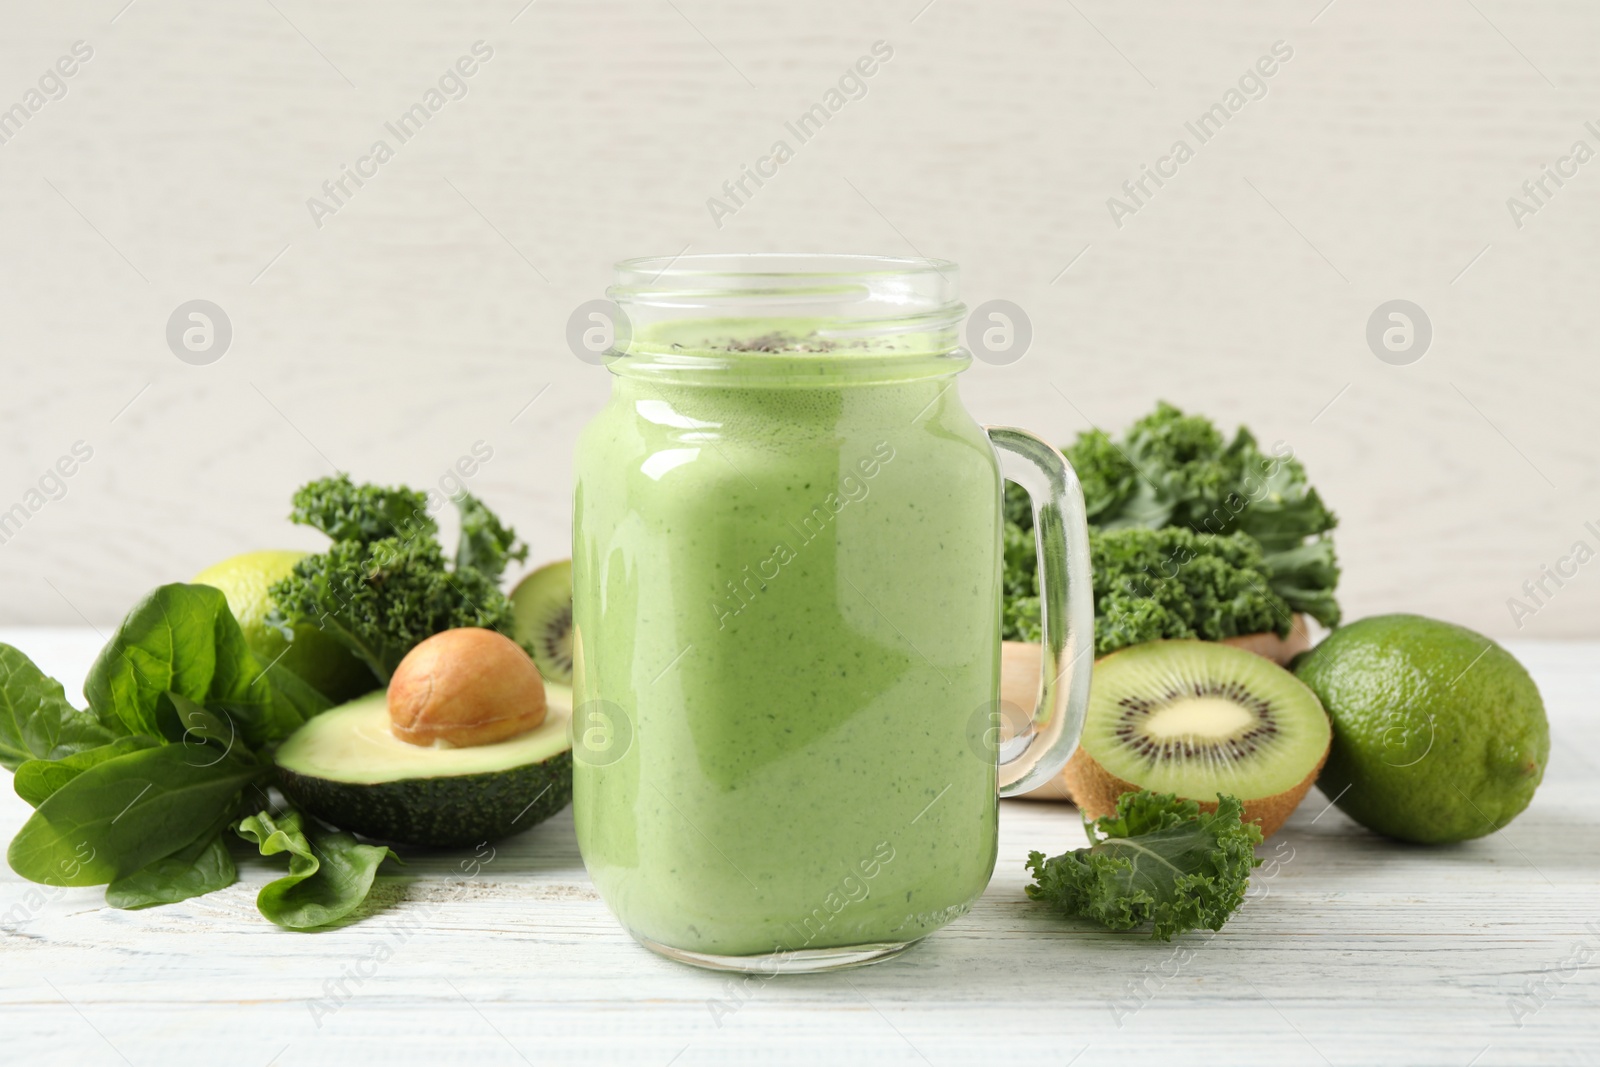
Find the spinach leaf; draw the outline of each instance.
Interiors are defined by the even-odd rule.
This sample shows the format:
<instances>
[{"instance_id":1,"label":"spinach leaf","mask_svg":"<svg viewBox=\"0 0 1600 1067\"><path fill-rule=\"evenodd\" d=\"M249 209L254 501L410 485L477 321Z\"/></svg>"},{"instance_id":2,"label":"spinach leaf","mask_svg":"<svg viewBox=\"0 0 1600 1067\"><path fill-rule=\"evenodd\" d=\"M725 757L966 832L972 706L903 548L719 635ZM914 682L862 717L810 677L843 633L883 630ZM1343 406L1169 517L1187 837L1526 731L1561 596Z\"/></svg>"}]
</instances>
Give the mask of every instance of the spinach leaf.
<instances>
[{"instance_id":1,"label":"spinach leaf","mask_svg":"<svg viewBox=\"0 0 1600 1067\"><path fill-rule=\"evenodd\" d=\"M301 722L308 720L332 707L334 702L294 671L277 662L272 662L266 668L267 681L273 688L275 700L282 704L277 713L288 721L292 717ZM375 679L372 684L378 686Z\"/></svg>"},{"instance_id":2,"label":"spinach leaf","mask_svg":"<svg viewBox=\"0 0 1600 1067\"><path fill-rule=\"evenodd\" d=\"M101 745L123 732L119 725L113 730L102 724L92 713L74 708L68 701L59 682L43 674L27 656L12 646L0 644L0 765L13 770L29 759L52 759Z\"/></svg>"},{"instance_id":3,"label":"spinach leaf","mask_svg":"<svg viewBox=\"0 0 1600 1067\"><path fill-rule=\"evenodd\" d=\"M214 712L177 693L168 691L158 695L154 716L161 736L169 743L197 747L213 745L227 751L239 740L239 732L231 716L224 709ZM203 757L197 757L196 762L210 762Z\"/></svg>"},{"instance_id":4,"label":"spinach leaf","mask_svg":"<svg viewBox=\"0 0 1600 1067\"><path fill-rule=\"evenodd\" d=\"M207 708L226 708L247 744L253 747L281 739L304 721L293 708L278 699L251 652L221 590L205 585L169 584L156 589L132 609L91 669L84 690L90 705L102 719L118 718L130 732L160 736L159 712L163 694L172 692Z\"/></svg>"},{"instance_id":5,"label":"spinach leaf","mask_svg":"<svg viewBox=\"0 0 1600 1067\"><path fill-rule=\"evenodd\" d=\"M122 878L190 845L216 824L219 813L235 810L242 790L271 773L247 751L212 753L211 745L198 753L185 745L163 745L123 754L88 767L48 795L12 841L7 857L13 869L24 878L47 885L77 886L103 884Z\"/></svg>"},{"instance_id":6,"label":"spinach leaf","mask_svg":"<svg viewBox=\"0 0 1600 1067\"><path fill-rule=\"evenodd\" d=\"M18 796L36 808L60 788L91 767L126 754L159 745L159 740L143 735L131 735L100 746L56 759L33 759L22 764L16 770L12 784Z\"/></svg>"},{"instance_id":7,"label":"spinach leaf","mask_svg":"<svg viewBox=\"0 0 1600 1067\"><path fill-rule=\"evenodd\" d=\"M234 829L242 837L256 844L263 856L289 852L289 874L262 887L257 898L258 911L276 924L293 929L311 929L344 919L363 902L384 858L399 858L387 847L361 844L349 833L322 830L313 824L308 830L300 812L291 808L275 816L267 810L241 820Z\"/></svg>"},{"instance_id":8,"label":"spinach leaf","mask_svg":"<svg viewBox=\"0 0 1600 1067\"><path fill-rule=\"evenodd\" d=\"M233 885L238 879L238 870L228 850L225 823L218 830L188 846L106 886L106 902L117 909L134 910L161 904L171 904Z\"/></svg>"},{"instance_id":9,"label":"spinach leaf","mask_svg":"<svg viewBox=\"0 0 1600 1067\"><path fill-rule=\"evenodd\" d=\"M106 891L106 901L111 907L129 910L176 902L231 886L237 879L236 866L227 848L224 823L209 835L205 835L173 855L159 859L140 870L111 882Z\"/></svg>"}]
</instances>

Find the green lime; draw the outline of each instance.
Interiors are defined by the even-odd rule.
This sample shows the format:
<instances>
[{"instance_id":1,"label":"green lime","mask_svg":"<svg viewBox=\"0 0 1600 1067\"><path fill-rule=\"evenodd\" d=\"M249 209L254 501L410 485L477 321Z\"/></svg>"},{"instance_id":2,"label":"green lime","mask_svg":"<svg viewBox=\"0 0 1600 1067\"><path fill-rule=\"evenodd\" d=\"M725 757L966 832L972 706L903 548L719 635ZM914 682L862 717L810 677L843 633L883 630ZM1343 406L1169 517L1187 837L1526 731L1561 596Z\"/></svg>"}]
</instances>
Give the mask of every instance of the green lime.
<instances>
[{"instance_id":1,"label":"green lime","mask_svg":"<svg viewBox=\"0 0 1600 1067\"><path fill-rule=\"evenodd\" d=\"M1354 820L1377 832L1411 842L1438 843L1477 838L1502 828L1526 808L1542 778L1549 751L1549 728L1539 690L1521 663L1493 641L1465 628L1419 616L1401 614L1367 618L1340 628L1296 663L1296 675L1318 695L1333 722L1333 742L1317 786Z\"/></svg>"},{"instance_id":2,"label":"green lime","mask_svg":"<svg viewBox=\"0 0 1600 1067\"><path fill-rule=\"evenodd\" d=\"M288 550L265 550L241 554L215 564L196 575L192 581L221 589L253 653L265 665L276 661L298 675L337 705L380 686L373 672L347 648L311 622L294 626L292 642L265 622L273 606L268 587L290 574L295 564L308 553Z\"/></svg>"}]
</instances>

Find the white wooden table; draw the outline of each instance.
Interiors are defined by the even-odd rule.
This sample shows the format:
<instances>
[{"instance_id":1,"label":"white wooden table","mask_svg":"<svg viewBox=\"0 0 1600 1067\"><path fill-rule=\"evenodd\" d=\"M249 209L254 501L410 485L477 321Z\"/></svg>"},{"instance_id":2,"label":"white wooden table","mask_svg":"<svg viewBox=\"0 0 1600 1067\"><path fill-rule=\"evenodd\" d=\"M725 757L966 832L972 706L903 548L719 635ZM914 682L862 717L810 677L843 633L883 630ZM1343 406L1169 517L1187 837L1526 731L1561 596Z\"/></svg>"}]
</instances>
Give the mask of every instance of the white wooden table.
<instances>
[{"instance_id":1,"label":"white wooden table","mask_svg":"<svg viewBox=\"0 0 1600 1067\"><path fill-rule=\"evenodd\" d=\"M462 854L417 855L380 877L371 915L345 928L310 934L281 931L255 913L254 891L271 876L265 862L244 862L237 886L190 902L134 913L106 908L100 889L45 890L0 872L0 1060L17 1065L340 1064L752 1064L1383 1064L1595 1064L1600 1058L1600 643L1512 645L1541 685L1553 725L1552 761L1532 808L1501 834L1452 848L1410 848L1369 835L1313 792L1282 833L1264 846L1253 895L1219 935L1187 935L1169 946L1060 919L1024 898L1024 856L1033 847L1055 852L1084 842L1075 810L1065 805L1004 803L997 873L974 912L899 958L874 967L829 975L741 981L672 964L635 945L611 918L583 872L568 814L504 843L476 876L461 869ZM0 631L75 692L100 640L87 631ZM29 810L5 788L0 799L0 835L9 840Z\"/></svg>"}]
</instances>

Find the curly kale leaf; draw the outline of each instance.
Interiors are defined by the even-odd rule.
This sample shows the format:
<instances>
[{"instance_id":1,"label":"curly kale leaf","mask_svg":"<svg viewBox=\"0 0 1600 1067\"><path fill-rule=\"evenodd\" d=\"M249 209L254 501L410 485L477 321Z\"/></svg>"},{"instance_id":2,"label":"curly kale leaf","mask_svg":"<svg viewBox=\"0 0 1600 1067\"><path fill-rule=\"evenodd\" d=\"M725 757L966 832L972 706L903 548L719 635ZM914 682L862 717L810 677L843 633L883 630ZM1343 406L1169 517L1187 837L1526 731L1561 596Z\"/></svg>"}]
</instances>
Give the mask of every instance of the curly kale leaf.
<instances>
[{"instance_id":1,"label":"curly kale leaf","mask_svg":"<svg viewBox=\"0 0 1600 1067\"><path fill-rule=\"evenodd\" d=\"M1289 547L1333 528L1338 522L1308 483L1303 466L1289 452L1275 448L1272 456L1263 452L1250 431L1241 426L1230 443L1205 416L1187 415L1171 404L1159 402L1155 411L1132 425L1122 446L1139 474L1140 484L1116 512L1106 512L1098 521L1107 526L1183 526L1218 535L1244 529L1270 550Z\"/></svg>"},{"instance_id":2,"label":"curly kale leaf","mask_svg":"<svg viewBox=\"0 0 1600 1067\"><path fill-rule=\"evenodd\" d=\"M1238 488L1239 472L1235 459L1227 454L1221 433L1204 416L1187 416L1174 406L1161 401L1154 412L1133 424L1125 437L1124 448L1141 475L1147 499L1139 510L1150 514L1112 516L1125 522L1134 518L1140 526L1193 525L1207 517L1213 506Z\"/></svg>"},{"instance_id":3,"label":"curly kale leaf","mask_svg":"<svg viewBox=\"0 0 1600 1067\"><path fill-rule=\"evenodd\" d=\"M509 560L525 561L529 548L518 541L514 531L506 525L475 496L463 492L454 499L460 513L460 534L455 560L456 573L475 570L493 582L498 582Z\"/></svg>"},{"instance_id":4,"label":"curly kale leaf","mask_svg":"<svg viewBox=\"0 0 1600 1067\"><path fill-rule=\"evenodd\" d=\"M438 544L431 539L401 540L390 537L367 544L357 541L338 541L325 553L304 558L296 564L293 574L270 589L279 611L289 619L313 621L366 662L385 685L407 652L431 635L456 627L482 627L510 634L513 620L510 602L492 580L476 569L450 573Z\"/></svg>"},{"instance_id":5,"label":"curly kale leaf","mask_svg":"<svg viewBox=\"0 0 1600 1067\"><path fill-rule=\"evenodd\" d=\"M347 474L341 472L335 476L316 480L306 484L295 493L290 517L293 522L314 527L336 542L372 542L384 538L397 537L403 540L434 537L438 527L429 512L426 494L400 487L382 487L372 484L355 485Z\"/></svg>"},{"instance_id":6,"label":"curly kale leaf","mask_svg":"<svg viewBox=\"0 0 1600 1067\"><path fill-rule=\"evenodd\" d=\"M1098 524L1121 511L1140 487L1138 472L1127 453L1102 431L1096 429L1080 433L1074 443L1061 449L1078 478L1083 492L1087 519L1090 524ZM1005 520L1023 530L1029 531L1033 528L1032 505L1026 492L1020 486L1007 482L1005 496Z\"/></svg>"},{"instance_id":7,"label":"curly kale leaf","mask_svg":"<svg viewBox=\"0 0 1600 1067\"><path fill-rule=\"evenodd\" d=\"M1337 521L1308 482L1302 465L1280 446L1267 455L1243 426L1228 442L1210 420L1163 402L1129 429L1120 445L1098 429L1081 434L1064 452L1082 481L1095 559L1096 651L1100 654L1143 641L1174 637L1220 638L1255 632L1289 633L1291 612L1302 612L1331 627L1341 618L1334 593L1340 574L1328 534ZM1003 636L1009 640L1037 640L1039 607L1031 506L1021 488L1007 483L1005 501Z\"/></svg>"},{"instance_id":8,"label":"curly kale leaf","mask_svg":"<svg viewBox=\"0 0 1600 1067\"><path fill-rule=\"evenodd\" d=\"M1274 590L1258 545L1245 534L1214 537L1175 527L1156 529L1136 528L1090 531L1090 551L1095 607L1095 653L1099 655L1151 640L1195 637L1212 640L1259 632L1289 633L1291 606ZM1009 640L1037 641L1040 632L1033 538L1009 527L1005 539L1005 604L1002 635Z\"/></svg>"},{"instance_id":9,"label":"curly kale leaf","mask_svg":"<svg viewBox=\"0 0 1600 1067\"><path fill-rule=\"evenodd\" d=\"M306 622L316 624L364 660L385 685L409 649L434 634L456 627L482 627L513 635L514 618L510 602L497 585L507 560L524 558L526 552L509 529L477 499L464 493L456 501L462 512L462 537L452 571L435 536L437 527L426 511L426 496L406 490L353 485L345 475L312 483L296 494L294 519L339 535L326 552L300 559L291 575L271 587L276 624Z\"/></svg>"},{"instance_id":10,"label":"curly kale leaf","mask_svg":"<svg viewBox=\"0 0 1600 1067\"><path fill-rule=\"evenodd\" d=\"M1090 544L1096 603L1096 653L1101 655L1129 645L1157 639L1195 637L1213 641L1249 633L1272 632L1288 634L1292 618L1286 602L1271 589L1258 546L1247 536L1210 537L1172 527L1158 530L1135 528L1091 533Z\"/></svg>"},{"instance_id":11,"label":"curly kale leaf","mask_svg":"<svg viewBox=\"0 0 1600 1067\"><path fill-rule=\"evenodd\" d=\"M1039 640L1040 608L1037 581L1037 553L1036 540L1032 532L1031 525L1026 528L1008 519L1002 526L1003 567L1002 572L1002 636L1004 640L1035 641ZM1015 487L1008 483L1008 492Z\"/></svg>"},{"instance_id":12,"label":"curly kale leaf","mask_svg":"<svg viewBox=\"0 0 1600 1067\"><path fill-rule=\"evenodd\" d=\"M1252 535L1270 552L1297 546L1310 537L1323 535L1337 525L1337 518L1323 503L1317 491L1309 485L1303 466L1290 455L1268 457L1260 451L1250 433L1241 427L1231 450L1238 458L1244 495L1244 506L1237 516L1236 527Z\"/></svg>"},{"instance_id":13,"label":"curly kale leaf","mask_svg":"<svg viewBox=\"0 0 1600 1067\"><path fill-rule=\"evenodd\" d=\"M1264 554L1263 566L1273 588L1293 611L1311 616L1324 626L1334 628L1340 623L1341 611L1333 593L1340 574L1332 540L1327 537L1320 537L1303 544L1277 551L1269 551Z\"/></svg>"},{"instance_id":14,"label":"curly kale leaf","mask_svg":"<svg viewBox=\"0 0 1600 1067\"><path fill-rule=\"evenodd\" d=\"M1091 919L1112 930L1128 930L1150 924L1152 940L1170 941L1174 935L1200 928L1219 930L1243 901L1251 870L1260 863L1253 848L1263 840L1258 825L1242 822L1242 807L1236 798L1221 795L1215 812L1202 813L1194 800L1179 800L1171 794L1127 793L1120 798L1116 815L1102 818L1089 828L1091 846L1048 859L1040 851L1031 852L1027 865L1036 880L1025 889L1030 898L1045 902L1065 915Z\"/></svg>"},{"instance_id":15,"label":"curly kale leaf","mask_svg":"<svg viewBox=\"0 0 1600 1067\"><path fill-rule=\"evenodd\" d=\"M1133 495L1139 483L1138 471L1126 452L1114 443L1108 435L1097 429L1079 434L1075 442L1062 450L1076 473L1082 486L1087 518L1090 523L1099 523L1102 518L1116 513Z\"/></svg>"}]
</instances>

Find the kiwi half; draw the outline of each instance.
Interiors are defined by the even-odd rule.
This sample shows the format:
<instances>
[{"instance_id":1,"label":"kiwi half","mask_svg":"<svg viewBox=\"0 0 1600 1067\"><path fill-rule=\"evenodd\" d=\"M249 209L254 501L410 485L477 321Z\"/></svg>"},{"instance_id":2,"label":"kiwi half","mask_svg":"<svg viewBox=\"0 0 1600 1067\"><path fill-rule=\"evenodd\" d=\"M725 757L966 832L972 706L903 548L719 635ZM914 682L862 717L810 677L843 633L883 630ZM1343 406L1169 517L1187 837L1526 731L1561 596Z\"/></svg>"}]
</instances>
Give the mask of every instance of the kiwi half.
<instances>
[{"instance_id":1,"label":"kiwi half","mask_svg":"<svg viewBox=\"0 0 1600 1067\"><path fill-rule=\"evenodd\" d=\"M1086 819L1111 815L1121 794L1142 788L1198 801L1204 810L1214 810L1218 794L1234 795L1243 803L1245 819L1259 823L1264 836L1276 832L1309 790L1327 756L1331 740L1331 723L1314 693L1289 672L1254 653L1202 640L1148 642L1113 653L1095 664L1083 736L1062 777Z\"/></svg>"},{"instance_id":2,"label":"kiwi half","mask_svg":"<svg viewBox=\"0 0 1600 1067\"><path fill-rule=\"evenodd\" d=\"M544 680L566 686L571 686L573 671L573 598L570 559L544 565L523 578L510 595L514 613L516 638L529 650Z\"/></svg>"}]
</instances>

